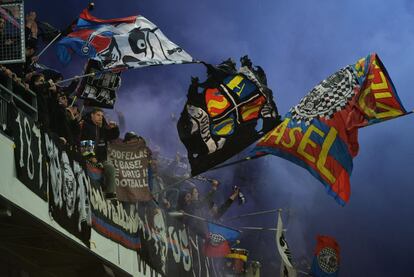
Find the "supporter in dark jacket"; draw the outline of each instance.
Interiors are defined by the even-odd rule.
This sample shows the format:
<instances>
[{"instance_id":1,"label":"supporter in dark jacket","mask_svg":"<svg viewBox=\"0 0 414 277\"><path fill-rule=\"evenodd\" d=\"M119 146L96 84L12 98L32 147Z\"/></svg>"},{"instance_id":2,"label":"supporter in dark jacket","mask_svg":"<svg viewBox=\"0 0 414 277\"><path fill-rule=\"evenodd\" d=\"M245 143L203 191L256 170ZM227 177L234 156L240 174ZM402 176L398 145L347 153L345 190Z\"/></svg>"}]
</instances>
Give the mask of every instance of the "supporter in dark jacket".
<instances>
[{"instance_id":1,"label":"supporter in dark jacket","mask_svg":"<svg viewBox=\"0 0 414 277\"><path fill-rule=\"evenodd\" d=\"M56 87L53 82L47 82L42 74L36 74L32 76L30 83L30 88L35 92L37 100L38 112L38 121L40 125L47 129L51 128L50 127L50 115L52 102L52 95L56 94Z\"/></svg>"},{"instance_id":2,"label":"supporter in dark jacket","mask_svg":"<svg viewBox=\"0 0 414 277\"><path fill-rule=\"evenodd\" d=\"M78 120L73 113L76 112L72 107L69 107L68 98L66 95L60 92L56 96L52 95L50 111L53 115L50 119L50 130L58 135L65 144L73 145L77 145L79 143L80 129L79 121Z\"/></svg>"},{"instance_id":3,"label":"supporter in dark jacket","mask_svg":"<svg viewBox=\"0 0 414 277\"><path fill-rule=\"evenodd\" d=\"M81 141L86 140L91 140L95 141L95 150L96 156L99 162L107 161L107 146L108 142L117 138L120 134L118 126L113 122L107 123L104 117L104 113L101 109L97 108L90 113L85 116L81 125Z\"/></svg>"},{"instance_id":4,"label":"supporter in dark jacket","mask_svg":"<svg viewBox=\"0 0 414 277\"><path fill-rule=\"evenodd\" d=\"M103 187L107 199L111 199L116 198L115 188L116 190L115 175L115 167L111 162L107 160L107 145L109 141L117 139L120 133L117 125L113 122L106 123L102 109L97 108L90 113L86 115L81 125L81 135L80 137L81 141L95 141L95 151L97 162L102 163L104 172L104 182Z\"/></svg>"}]
</instances>

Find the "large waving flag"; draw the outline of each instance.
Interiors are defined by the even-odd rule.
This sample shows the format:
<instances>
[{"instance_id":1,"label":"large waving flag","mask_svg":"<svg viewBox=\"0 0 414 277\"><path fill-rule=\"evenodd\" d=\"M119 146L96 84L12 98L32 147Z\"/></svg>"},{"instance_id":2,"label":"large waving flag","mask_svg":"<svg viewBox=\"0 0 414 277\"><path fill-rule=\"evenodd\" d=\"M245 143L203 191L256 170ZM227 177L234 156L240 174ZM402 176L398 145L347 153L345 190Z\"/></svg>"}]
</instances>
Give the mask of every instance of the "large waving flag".
<instances>
[{"instance_id":1,"label":"large waving flag","mask_svg":"<svg viewBox=\"0 0 414 277\"><path fill-rule=\"evenodd\" d=\"M115 68L135 68L153 65L168 64L176 64L193 62L192 57L180 47L175 44L166 37L157 26L141 15L122 18L103 20L92 16L86 8L80 15L72 31L58 43L58 56L61 62L67 64L71 59L72 51L79 55L100 61L104 69Z\"/></svg>"},{"instance_id":2,"label":"large waving flag","mask_svg":"<svg viewBox=\"0 0 414 277\"><path fill-rule=\"evenodd\" d=\"M216 224L212 223L208 223L208 234L205 243L204 247L205 255L209 257L224 257L231 253L231 243L235 242L240 236L240 231L231 228Z\"/></svg>"},{"instance_id":3,"label":"large waving flag","mask_svg":"<svg viewBox=\"0 0 414 277\"><path fill-rule=\"evenodd\" d=\"M281 265L280 276L285 277L296 277L296 271L293 266L292 263L292 256L288 246L288 244L285 238L283 228L283 224L281 216L281 210L279 210L278 215L276 238L277 248L282 261Z\"/></svg>"},{"instance_id":4,"label":"large waving flag","mask_svg":"<svg viewBox=\"0 0 414 277\"><path fill-rule=\"evenodd\" d=\"M338 276L339 267L340 259L340 249L338 244L334 238L327 236L317 236L317 244L315 250L315 254L312 265L312 276L319 277L334 277Z\"/></svg>"},{"instance_id":5,"label":"large waving flag","mask_svg":"<svg viewBox=\"0 0 414 277\"><path fill-rule=\"evenodd\" d=\"M189 88L187 101L177 125L178 132L181 140L186 147L193 176L205 171L230 158L257 140L273 128L279 121L276 107L273 101L272 91L266 87L264 72L259 68L255 69L251 66L242 66L238 72L235 68L235 64L228 60L216 67L207 64L209 79L200 85L197 80L192 82Z\"/></svg>"},{"instance_id":6,"label":"large waving flag","mask_svg":"<svg viewBox=\"0 0 414 277\"><path fill-rule=\"evenodd\" d=\"M342 205L349 201L350 193L350 177L353 165L352 159L357 155L359 147L357 138L358 128L400 116L407 113L399 99L392 82L385 68L376 54L371 54L352 65L346 67L335 73L315 87L295 106L286 114L283 122L261 139L254 150L255 155L273 154L287 159L305 168L314 176L322 182L328 192Z\"/></svg>"}]
</instances>

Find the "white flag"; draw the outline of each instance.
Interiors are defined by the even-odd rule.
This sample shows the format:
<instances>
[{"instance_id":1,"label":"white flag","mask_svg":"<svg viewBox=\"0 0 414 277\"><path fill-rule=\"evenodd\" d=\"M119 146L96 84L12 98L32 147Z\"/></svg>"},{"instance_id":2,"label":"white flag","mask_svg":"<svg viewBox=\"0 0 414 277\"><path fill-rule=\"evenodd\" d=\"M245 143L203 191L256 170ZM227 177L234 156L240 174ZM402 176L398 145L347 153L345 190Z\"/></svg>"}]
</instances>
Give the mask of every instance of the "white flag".
<instances>
[{"instance_id":1,"label":"white flag","mask_svg":"<svg viewBox=\"0 0 414 277\"><path fill-rule=\"evenodd\" d=\"M296 270L292 267L287 266L283 261L284 260L281 260L280 273L280 277L296 277L297 275Z\"/></svg>"},{"instance_id":2,"label":"white flag","mask_svg":"<svg viewBox=\"0 0 414 277\"><path fill-rule=\"evenodd\" d=\"M293 270L292 259L291 254L289 249L288 244L284 236L282 219L281 218L281 211L279 210L278 214L278 218L276 236L276 240L278 251L281 257L281 259L286 266L292 268Z\"/></svg>"},{"instance_id":3,"label":"white flag","mask_svg":"<svg viewBox=\"0 0 414 277\"><path fill-rule=\"evenodd\" d=\"M105 68L128 67L134 68L154 65L177 64L193 62L193 58L189 54L166 37L157 26L143 16L138 15L134 23L123 23L115 26L111 25L110 28L113 35L109 47L96 55L95 59L102 61ZM106 32L105 28L101 28Z\"/></svg>"}]
</instances>

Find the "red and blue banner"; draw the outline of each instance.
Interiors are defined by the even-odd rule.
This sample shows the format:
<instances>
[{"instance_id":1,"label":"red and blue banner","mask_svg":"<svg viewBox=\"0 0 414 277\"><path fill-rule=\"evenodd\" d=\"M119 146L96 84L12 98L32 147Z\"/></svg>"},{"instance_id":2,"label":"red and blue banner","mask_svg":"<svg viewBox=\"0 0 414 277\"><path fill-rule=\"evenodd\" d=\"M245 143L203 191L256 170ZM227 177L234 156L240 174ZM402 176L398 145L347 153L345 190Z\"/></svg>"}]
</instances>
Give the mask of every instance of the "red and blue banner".
<instances>
[{"instance_id":1,"label":"red and blue banner","mask_svg":"<svg viewBox=\"0 0 414 277\"><path fill-rule=\"evenodd\" d=\"M312 265L312 276L319 277L334 277L338 276L339 267L340 261L340 250L339 245L334 238L327 236L317 236L317 244L315 250L315 254Z\"/></svg>"},{"instance_id":2,"label":"red and blue banner","mask_svg":"<svg viewBox=\"0 0 414 277\"><path fill-rule=\"evenodd\" d=\"M102 189L103 175L103 168L98 166L87 163L87 171L91 186L90 199L92 215L92 228L97 232L103 236L110 239L115 242L120 244L129 249L138 250L141 248L141 240L138 231L138 226L140 221L136 205L116 200L106 200Z\"/></svg>"},{"instance_id":3,"label":"red and blue banner","mask_svg":"<svg viewBox=\"0 0 414 277\"><path fill-rule=\"evenodd\" d=\"M285 115L283 122L276 127L260 140L254 150L255 155L272 154L285 158L305 168L314 176L322 182L329 193L342 205L348 202L350 197L350 177L353 166L353 159L357 154L359 149L358 140L358 128L400 116L407 113L399 99L392 82L382 63L376 54L371 54L352 65L346 67L335 73L312 89L309 94L305 97Z\"/></svg>"}]
</instances>

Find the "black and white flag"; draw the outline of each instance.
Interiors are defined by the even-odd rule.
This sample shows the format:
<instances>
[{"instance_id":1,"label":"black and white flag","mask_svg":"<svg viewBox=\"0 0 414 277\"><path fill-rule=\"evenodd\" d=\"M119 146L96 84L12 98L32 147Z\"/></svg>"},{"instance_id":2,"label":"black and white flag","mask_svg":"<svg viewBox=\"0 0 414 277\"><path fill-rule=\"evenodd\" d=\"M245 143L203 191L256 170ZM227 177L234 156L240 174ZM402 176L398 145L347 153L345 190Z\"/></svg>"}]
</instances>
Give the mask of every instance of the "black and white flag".
<instances>
[{"instance_id":1,"label":"black and white flag","mask_svg":"<svg viewBox=\"0 0 414 277\"><path fill-rule=\"evenodd\" d=\"M94 106L113 109L116 100L117 92L121 85L121 72L103 71L100 67L99 62L93 60L89 60L86 69L84 73L86 75L93 74L82 79L77 89L78 94L80 99L84 99L84 104L88 106Z\"/></svg>"},{"instance_id":2,"label":"black and white flag","mask_svg":"<svg viewBox=\"0 0 414 277\"><path fill-rule=\"evenodd\" d=\"M296 276L296 274L292 264L292 256L288 246L288 244L284 236L283 225L283 223L281 217L281 211L279 211L278 214L278 218L276 236L276 240L278 251L280 255L282 262L282 266L287 269L283 271L283 272L287 274L280 276L286 276L290 277L292 276Z\"/></svg>"}]
</instances>

